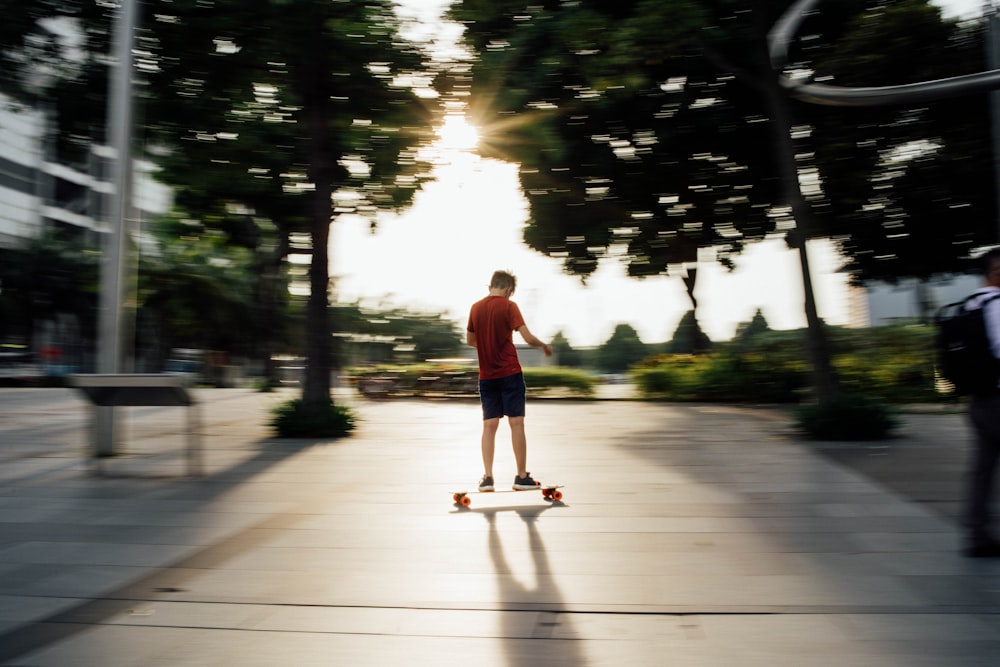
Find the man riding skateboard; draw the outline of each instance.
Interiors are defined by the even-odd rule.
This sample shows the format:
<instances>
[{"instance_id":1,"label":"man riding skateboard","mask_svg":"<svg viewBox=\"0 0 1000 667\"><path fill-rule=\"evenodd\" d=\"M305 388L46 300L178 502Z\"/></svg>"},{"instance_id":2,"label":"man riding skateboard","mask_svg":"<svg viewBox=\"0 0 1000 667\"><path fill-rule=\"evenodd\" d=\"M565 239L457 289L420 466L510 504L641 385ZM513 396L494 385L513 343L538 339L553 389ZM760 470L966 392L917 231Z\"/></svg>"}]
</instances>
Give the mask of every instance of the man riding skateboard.
<instances>
[{"instance_id":1,"label":"man riding skateboard","mask_svg":"<svg viewBox=\"0 0 1000 667\"><path fill-rule=\"evenodd\" d=\"M488 295L471 306L467 329L467 343L476 348L479 366L479 391L483 413L483 427L481 444L484 474L478 486L479 491L494 491L493 466L496 434L502 417L507 416L511 431L512 444L517 470L513 485L514 490L535 489L538 484L526 470L527 446L524 426L526 386L513 339L513 332L517 331L528 345L542 349L546 356L552 356L552 347L532 334L525 323L517 304L510 299L516 288L517 278L509 272L495 271L491 279Z\"/></svg>"}]
</instances>

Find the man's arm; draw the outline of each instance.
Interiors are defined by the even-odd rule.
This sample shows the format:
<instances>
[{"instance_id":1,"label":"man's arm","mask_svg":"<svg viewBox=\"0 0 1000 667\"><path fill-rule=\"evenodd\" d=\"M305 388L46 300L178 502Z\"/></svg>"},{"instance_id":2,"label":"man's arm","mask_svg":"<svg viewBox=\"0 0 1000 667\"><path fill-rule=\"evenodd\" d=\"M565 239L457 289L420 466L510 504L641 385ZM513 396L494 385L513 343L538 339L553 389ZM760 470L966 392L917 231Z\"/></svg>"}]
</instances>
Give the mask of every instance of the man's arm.
<instances>
[{"instance_id":1,"label":"man's arm","mask_svg":"<svg viewBox=\"0 0 1000 667\"><path fill-rule=\"evenodd\" d=\"M542 341L532 334L526 325L521 325L517 330L527 344L533 347L541 348L546 356L552 356L552 349L550 345Z\"/></svg>"},{"instance_id":2,"label":"man's arm","mask_svg":"<svg viewBox=\"0 0 1000 667\"><path fill-rule=\"evenodd\" d=\"M471 331L467 331L466 343L470 346L476 348L477 346L477 341L476 334Z\"/></svg>"}]
</instances>

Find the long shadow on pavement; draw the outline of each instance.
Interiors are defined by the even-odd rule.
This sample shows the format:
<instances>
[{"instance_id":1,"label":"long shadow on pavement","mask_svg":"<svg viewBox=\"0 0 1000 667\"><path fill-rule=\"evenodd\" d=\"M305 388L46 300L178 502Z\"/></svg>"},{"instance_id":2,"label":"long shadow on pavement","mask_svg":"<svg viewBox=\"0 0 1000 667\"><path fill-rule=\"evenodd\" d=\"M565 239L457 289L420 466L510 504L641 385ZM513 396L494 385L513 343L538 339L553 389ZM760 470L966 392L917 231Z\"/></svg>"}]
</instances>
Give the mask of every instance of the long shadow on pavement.
<instances>
[{"instance_id":1,"label":"long shadow on pavement","mask_svg":"<svg viewBox=\"0 0 1000 667\"><path fill-rule=\"evenodd\" d=\"M552 505L533 508L519 508L515 510L524 523L528 537L528 546L532 560L532 572L520 572L515 570L507 559L502 539L496 524L496 518L499 508L482 511L489 524L489 550L496 578L501 624L498 635L505 640L506 659L510 665L522 665L537 660L539 651L523 650L526 640L550 640L557 628L564 637L572 635L562 597L553 579L545 544L539 532L537 518ZM586 664L578 649L578 641L570 639L559 642L558 664L579 666ZM522 614L532 614L536 616L528 635ZM521 582L534 580L533 587Z\"/></svg>"},{"instance_id":2,"label":"long shadow on pavement","mask_svg":"<svg viewBox=\"0 0 1000 667\"><path fill-rule=\"evenodd\" d=\"M152 601L179 590L185 585L180 571L193 572L216 565L244 552L248 548L268 538L268 528L293 521L288 515L278 514L240 531L236 534L179 560L156 568L154 572L55 614L0 633L0 663L8 664L11 660L83 631L135 606L137 601ZM284 439L262 438L247 444L259 448L257 452L236 465L193 480L165 480L161 477L89 477L98 488L90 491L88 498L102 497L125 500L130 494L136 496L163 489L165 483L174 485L166 492L157 493L155 499L193 501L197 504L187 510L195 512L273 466L314 447L332 445L340 440ZM73 520L50 517L43 522L19 528L20 539L27 541L53 539L52 529L57 526L73 529ZM171 530L171 526L114 526L115 542L128 542L130 529L148 537L150 531ZM23 595L19 590L0 590L0 594ZM101 489L102 481L108 482L106 488ZM128 485L127 489L120 488L123 483Z\"/></svg>"}]
</instances>

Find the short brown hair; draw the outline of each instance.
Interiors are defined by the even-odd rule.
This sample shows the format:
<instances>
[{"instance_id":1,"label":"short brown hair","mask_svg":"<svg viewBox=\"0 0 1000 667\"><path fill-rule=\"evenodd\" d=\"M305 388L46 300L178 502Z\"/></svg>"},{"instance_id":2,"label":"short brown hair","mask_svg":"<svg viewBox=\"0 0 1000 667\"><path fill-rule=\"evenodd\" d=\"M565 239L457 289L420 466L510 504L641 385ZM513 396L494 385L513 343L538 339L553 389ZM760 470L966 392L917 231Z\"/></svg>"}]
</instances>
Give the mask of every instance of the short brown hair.
<instances>
[{"instance_id":1,"label":"short brown hair","mask_svg":"<svg viewBox=\"0 0 1000 667\"><path fill-rule=\"evenodd\" d=\"M497 270L493 273L490 284L490 289L510 289L512 294L516 288L517 278L510 272Z\"/></svg>"}]
</instances>

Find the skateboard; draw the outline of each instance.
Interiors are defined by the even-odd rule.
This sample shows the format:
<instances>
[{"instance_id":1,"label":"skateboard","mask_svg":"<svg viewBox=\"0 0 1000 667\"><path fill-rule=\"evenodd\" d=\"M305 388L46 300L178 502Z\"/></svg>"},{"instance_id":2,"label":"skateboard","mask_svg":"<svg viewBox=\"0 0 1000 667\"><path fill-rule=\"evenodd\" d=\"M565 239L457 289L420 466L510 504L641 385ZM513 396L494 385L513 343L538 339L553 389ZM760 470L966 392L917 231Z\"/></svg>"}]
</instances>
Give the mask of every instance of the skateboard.
<instances>
[{"instance_id":1,"label":"skateboard","mask_svg":"<svg viewBox=\"0 0 1000 667\"><path fill-rule=\"evenodd\" d=\"M465 490L453 492L453 499L456 505L463 507L469 507L471 504L470 494L518 493L536 491L541 491L543 499L547 501L559 501L563 498L563 494L559 489L563 488L563 485L540 484L533 489L502 489L491 491L467 491Z\"/></svg>"}]
</instances>

